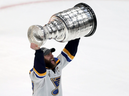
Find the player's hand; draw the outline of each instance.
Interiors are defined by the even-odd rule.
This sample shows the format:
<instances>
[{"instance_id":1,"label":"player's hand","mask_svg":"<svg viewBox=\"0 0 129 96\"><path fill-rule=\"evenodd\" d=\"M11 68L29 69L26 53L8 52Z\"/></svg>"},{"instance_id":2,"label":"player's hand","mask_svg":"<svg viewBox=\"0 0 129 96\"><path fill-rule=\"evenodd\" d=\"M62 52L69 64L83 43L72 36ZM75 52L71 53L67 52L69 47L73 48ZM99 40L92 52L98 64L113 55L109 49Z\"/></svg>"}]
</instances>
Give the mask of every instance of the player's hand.
<instances>
[{"instance_id":1,"label":"player's hand","mask_svg":"<svg viewBox=\"0 0 129 96\"><path fill-rule=\"evenodd\" d=\"M39 45L32 43L31 42L30 48L34 49L32 50L37 50L41 48L37 46Z\"/></svg>"}]
</instances>

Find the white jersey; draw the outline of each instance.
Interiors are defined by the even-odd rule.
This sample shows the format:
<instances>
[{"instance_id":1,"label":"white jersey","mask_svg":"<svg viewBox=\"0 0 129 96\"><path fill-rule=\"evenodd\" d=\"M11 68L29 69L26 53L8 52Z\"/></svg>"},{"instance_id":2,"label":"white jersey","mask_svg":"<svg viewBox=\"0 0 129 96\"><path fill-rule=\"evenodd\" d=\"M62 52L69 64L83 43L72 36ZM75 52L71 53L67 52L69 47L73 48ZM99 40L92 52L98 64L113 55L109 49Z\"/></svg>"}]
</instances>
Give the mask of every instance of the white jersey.
<instances>
[{"instance_id":1,"label":"white jersey","mask_svg":"<svg viewBox=\"0 0 129 96\"><path fill-rule=\"evenodd\" d=\"M37 66L35 66L31 69L29 75L30 73L30 77L32 82L32 87L33 93L32 93L33 95L31 96L62 96L62 90L61 81L61 77L62 69L72 60L73 60L74 57L76 53L79 40L75 40L77 41L73 41L70 43L68 43L61 53L57 58L55 58L57 66L56 66L54 71L50 69L44 69L47 71L43 71L45 72L41 74L36 70L38 70ZM41 53L40 56L42 56Z\"/></svg>"},{"instance_id":2,"label":"white jersey","mask_svg":"<svg viewBox=\"0 0 129 96\"><path fill-rule=\"evenodd\" d=\"M50 69L47 69L46 76L43 78L38 78L35 74L36 72L32 69L30 73L30 77L32 81L33 96L56 96L54 95L58 96L62 96L61 80L62 67L63 69L64 67L64 66L68 64L68 62L62 54L61 53L58 57L57 64L58 62L60 63L56 66L55 71L55 72Z\"/></svg>"}]
</instances>

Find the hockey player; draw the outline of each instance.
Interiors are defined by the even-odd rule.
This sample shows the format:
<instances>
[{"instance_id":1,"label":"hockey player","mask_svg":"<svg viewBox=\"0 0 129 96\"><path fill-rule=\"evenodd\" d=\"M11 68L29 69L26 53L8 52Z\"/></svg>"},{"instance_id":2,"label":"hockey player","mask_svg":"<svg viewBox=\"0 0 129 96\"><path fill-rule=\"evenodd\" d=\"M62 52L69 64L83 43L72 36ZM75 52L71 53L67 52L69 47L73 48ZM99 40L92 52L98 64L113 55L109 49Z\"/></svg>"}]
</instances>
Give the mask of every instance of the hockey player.
<instances>
[{"instance_id":1,"label":"hockey player","mask_svg":"<svg viewBox=\"0 0 129 96\"><path fill-rule=\"evenodd\" d=\"M61 76L62 70L68 63L72 61L77 51L80 38L78 39L72 40L68 42L62 52L55 58L52 54L55 50L55 48L50 49L44 48L46 47L39 48L36 44L32 43L31 43L30 47L35 50L34 66L33 67L29 72L32 83L32 89L33 91L32 96L62 96Z\"/></svg>"}]
</instances>

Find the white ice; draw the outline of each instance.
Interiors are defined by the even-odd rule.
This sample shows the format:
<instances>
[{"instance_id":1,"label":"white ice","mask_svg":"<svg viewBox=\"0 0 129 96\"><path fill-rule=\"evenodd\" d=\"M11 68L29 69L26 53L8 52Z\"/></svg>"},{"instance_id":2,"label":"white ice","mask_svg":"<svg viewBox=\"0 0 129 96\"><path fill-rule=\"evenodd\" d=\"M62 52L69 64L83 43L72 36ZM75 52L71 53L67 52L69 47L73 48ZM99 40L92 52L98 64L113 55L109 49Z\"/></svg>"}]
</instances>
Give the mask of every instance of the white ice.
<instances>
[{"instance_id":1,"label":"white ice","mask_svg":"<svg viewBox=\"0 0 129 96\"><path fill-rule=\"evenodd\" d=\"M33 66L34 50L30 49L30 44L27 37L27 32L28 28L32 25L45 25L49 20L52 15L58 12L71 8L76 4L82 2L86 3L91 6L95 13L97 18L97 29L94 35L90 37L82 37L79 46L77 55L71 63L63 69L62 79L63 91L63 96L129 96L129 1L125 0L104 1L102 0L72 0L74 1L62 0L58 1L54 0L50 0L46 2L47 0L44 0L45 2L27 4L9 7L2 9L2 7L10 5L19 4L27 2L35 1L37 0L1 0L0 3L0 74L1 72L0 79L0 96L31 96L32 91L31 88L31 82L29 76L29 71ZM54 40L49 40L43 45L49 48L54 47L56 48L56 52L54 54L56 57L61 51L66 43L60 43Z\"/></svg>"}]
</instances>

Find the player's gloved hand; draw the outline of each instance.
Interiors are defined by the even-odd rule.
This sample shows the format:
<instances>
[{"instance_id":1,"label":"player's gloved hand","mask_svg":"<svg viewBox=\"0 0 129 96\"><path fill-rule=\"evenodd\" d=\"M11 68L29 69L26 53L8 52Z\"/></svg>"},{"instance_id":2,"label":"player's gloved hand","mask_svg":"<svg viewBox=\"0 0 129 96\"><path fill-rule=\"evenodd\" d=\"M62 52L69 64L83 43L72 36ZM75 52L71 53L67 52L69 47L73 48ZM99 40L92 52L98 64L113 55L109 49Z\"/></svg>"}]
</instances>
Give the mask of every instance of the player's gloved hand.
<instances>
[{"instance_id":1,"label":"player's gloved hand","mask_svg":"<svg viewBox=\"0 0 129 96\"><path fill-rule=\"evenodd\" d=\"M37 50L41 48L37 46L39 45L32 43L31 42L30 48L34 50Z\"/></svg>"}]
</instances>

